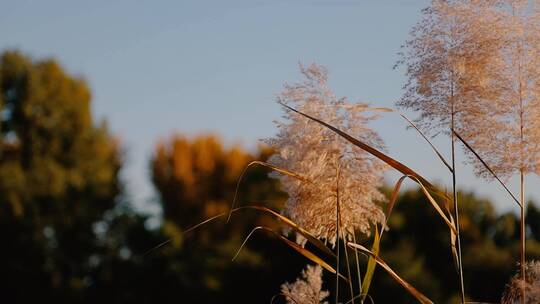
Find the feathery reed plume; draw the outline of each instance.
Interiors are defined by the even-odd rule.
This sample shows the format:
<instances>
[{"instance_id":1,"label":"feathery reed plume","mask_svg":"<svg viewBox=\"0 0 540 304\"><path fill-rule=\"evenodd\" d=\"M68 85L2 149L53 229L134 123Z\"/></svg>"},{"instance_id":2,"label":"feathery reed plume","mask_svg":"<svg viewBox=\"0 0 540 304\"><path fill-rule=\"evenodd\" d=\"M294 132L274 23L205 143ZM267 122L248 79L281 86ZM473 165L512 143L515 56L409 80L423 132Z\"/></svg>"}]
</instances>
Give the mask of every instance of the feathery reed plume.
<instances>
[{"instance_id":1,"label":"feathery reed plume","mask_svg":"<svg viewBox=\"0 0 540 304\"><path fill-rule=\"evenodd\" d=\"M385 218L380 206L374 202L384 200L384 196L378 189L382 184L382 174L387 166L357 147L353 147L345 140L327 128L307 118L287 110L284 116L285 122L276 122L279 132L276 136L264 141L277 151L269 160L271 164L298 173L311 181L311 183L303 183L289 176L272 173L272 176L280 179L285 190L290 195L282 212L292 220L318 238L326 240L333 246L336 242L336 170L339 161L341 178L340 183L341 236L351 241L355 230L369 235L371 225L383 223ZM365 114L369 106L364 103L350 104L346 98L337 98L327 86L327 73L326 68L313 64L308 67L300 67L306 81L292 85L286 84L284 91L276 98L279 103L293 106L301 111L321 118L335 126L345 129L353 135L378 148L383 149L383 142L376 133L366 125L377 116ZM297 241L302 244L305 240L300 236Z\"/></svg>"},{"instance_id":2,"label":"feathery reed plume","mask_svg":"<svg viewBox=\"0 0 540 304\"><path fill-rule=\"evenodd\" d=\"M399 107L417 111L421 115L416 120L418 127L428 134L436 135L442 132L451 136L451 124L456 131L469 127L463 122L462 115L469 113L475 113L482 110L475 101L481 97L488 99L497 93L491 85L492 83L486 81L486 77L497 77L497 72L493 67L496 57L496 50L502 45L498 33L504 30L499 21L499 14L491 8L499 1L434 0L430 7L423 10L423 19L410 31L411 39L405 42L397 66L404 66L407 80L403 88L405 92L397 103Z\"/></svg>"},{"instance_id":3,"label":"feathery reed plume","mask_svg":"<svg viewBox=\"0 0 540 304\"><path fill-rule=\"evenodd\" d=\"M532 173L540 174L540 124L538 120L540 113L540 2L524 0L502 0L490 9L499 17L494 24L494 28L503 29L492 32L500 43L495 50L494 57L489 62L487 71L495 71L491 73L482 73L484 82L491 90L491 96L478 95L475 103L480 107L478 112L466 112L463 116L463 123L466 127L461 129L461 134L486 163L490 166L497 175L506 178L519 174L520 182L520 232L521 252L520 256L521 274L525 276L525 210L525 176ZM469 153L470 162L474 164L476 174L488 179L494 177L477 158Z\"/></svg>"},{"instance_id":4,"label":"feathery reed plume","mask_svg":"<svg viewBox=\"0 0 540 304\"><path fill-rule=\"evenodd\" d=\"M434 135L441 133L451 135L451 146L454 214L456 220L459 269L462 303L465 299L464 294L463 272L461 260L461 246L459 230L459 216L457 199L454 136L451 130L466 128L463 116L469 113L479 113L481 110L475 100L481 97L489 98L494 94L492 89L484 79L488 75L496 75L496 69L488 69L488 63L492 63L495 51L501 42L496 38L500 28L493 26L498 17L491 8L497 1L434 0L430 7L423 10L423 18L411 31L411 39L404 44L405 52L401 53L401 58L396 66L405 65L407 81L404 87L405 93L396 105L400 107L415 110L421 114L417 121L419 128Z\"/></svg>"},{"instance_id":5,"label":"feathery reed plume","mask_svg":"<svg viewBox=\"0 0 540 304\"><path fill-rule=\"evenodd\" d=\"M525 277L523 278L520 273L514 276L508 284L502 299L501 304L511 304L520 303L522 295L522 291L525 290L526 297L522 303L529 304L533 304L540 303L540 261L530 261L525 264Z\"/></svg>"},{"instance_id":6,"label":"feathery reed plume","mask_svg":"<svg viewBox=\"0 0 540 304\"><path fill-rule=\"evenodd\" d=\"M281 291L288 304L326 304L329 303L323 300L329 296L329 292L321 290L322 288L322 268L318 265L313 266L307 265L306 269L302 271L301 277L297 279L294 283L286 283L281 286Z\"/></svg>"},{"instance_id":7,"label":"feathery reed plume","mask_svg":"<svg viewBox=\"0 0 540 304\"><path fill-rule=\"evenodd\" d=\"M533 1L536 6L530 7L527 0L506 0L499 1L500 5L493 8L499 17L496 27L504 28L494 34L501 43L497 48L496 57L492 60L490 70L496 70L495 73L483 75L485 83L489 84L492 92L492 96L480 96L476 101L480 108L479 112L465 113L464 121L467 127L458 131L500 177L509 177L520 172L525 175L529 173L539 173L540 149L540 136L538 119L540 112L540 1ZM493 177L475 157L471 155L471 159L477 174L489 179Z\"/></svg>"}]
</instances>

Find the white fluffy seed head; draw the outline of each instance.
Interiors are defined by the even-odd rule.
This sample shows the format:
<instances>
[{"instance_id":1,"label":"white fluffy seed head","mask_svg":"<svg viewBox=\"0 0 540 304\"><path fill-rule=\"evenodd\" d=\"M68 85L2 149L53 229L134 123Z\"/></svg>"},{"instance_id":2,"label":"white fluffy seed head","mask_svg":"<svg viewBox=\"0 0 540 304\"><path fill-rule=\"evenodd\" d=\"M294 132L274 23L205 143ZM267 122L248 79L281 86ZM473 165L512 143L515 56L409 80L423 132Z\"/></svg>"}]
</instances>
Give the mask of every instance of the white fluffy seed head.
<instances>
[{"instance_id":1,"label":"white fluffy seed head","mask_svg":"<svg viewBox=\"0 0 540 304\"><path fill-rule=\"evenodd\" d=\"M340 237L351 239L355 231L369 235L371 225L383 223L385 216L377 202L386 200L378 188L382 185L382 172L387 169L386 165L359 148L352 145L329 129L294 112L286 111L283 122L277 122L278 134L264 141L277 151L268 161L273 164L301 175L311 181L307 183L285 175L275 174L270 175L281 180L284 190L290 195L282 212L299 225L317 237L328 241L334 245L336 241L336 213L337 191L339 185L339 201L341 217L341 229ZM383 142L375 132L366 125L377 117L367 114L368 105L364 103L351 104L344 98L337 98L327 86L327 71L323 67L313 64L306 68L301 66L301 71L307 80L292 85L286 84L284 90L277 98L279 102L287 104L305 113L318 118L379 149L384 149ZM301 245L304 240L300 237L298 241ZM338 167L339 167L339 182L337 176Z\"/></svg>"},{"instance_id":2,"label":"white fluffy seed head","mask_svg":"<svg viewBox=\"0 0 540 304\"><path fill-rule=\"evenodd\" d=\"M327 302L323 300L329 296L329 292L320 290L322 289L322 268L318 265L314 266L308 265L306 269L302 271L301 277L297 279L294 283L286 283L281 286L281 291L288 304L327 304Z\"/></svg>"},{"instance_id":3,"label":"white fluffy seed head","mask_svg":"<svg viewBox=\"0 0 540 304\"><path fill-rule=\"evenodd\" d=\"M540 303L540 261L530 261L526 263L525 272L525 278L523 279L519 273L515 275L508 284L502 299L502 304L515 304L519 303L532 304ZM521 303L522 291L524 292L525 296L524 302Z\"/></svg>"},{"instance_id":4,"label":"white fluffy seed head","mask_svg":"<svg viewBox=\"0 0 540 304\"><path fill-rule=\"evenodd\" d=\"M472 147L499 177L508 178L519 172L540 174L540 113L540 1L523 0L435 0L430 7L424 10L423 19L411 30L411 39L405 43L400 62L404 66L407 79L404 88L405 93L397 105L419 112L418 124L425 132L435 135L441 132L449 134L451 125ZM473 164L477 175L489 179L494 177L476 157L466 149L469 163Z\"/></svg>"}]
</instances>

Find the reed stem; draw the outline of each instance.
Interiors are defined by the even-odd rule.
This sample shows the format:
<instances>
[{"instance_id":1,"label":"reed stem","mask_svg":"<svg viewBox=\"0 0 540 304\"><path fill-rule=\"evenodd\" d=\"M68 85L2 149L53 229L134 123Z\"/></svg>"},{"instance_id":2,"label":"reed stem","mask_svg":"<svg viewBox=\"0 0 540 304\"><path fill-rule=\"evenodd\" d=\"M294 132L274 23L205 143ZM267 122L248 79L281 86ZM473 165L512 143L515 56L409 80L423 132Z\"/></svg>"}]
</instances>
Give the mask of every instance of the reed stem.
<instances>
[{"instance_id":1,"label":"reed stem","mask_svg":"<svg viewBox=\"0 0 540 304\"><path fill-rule=\"evenodd\" d=\"M452 180L453 196L454 214L456 221L457 248L458 254L458 268L460 284L461 299L461 303L464 304L465 302L465 292L463 276L462 257L461 247L460 232L459 212L457 195L456 182L456 177L455 154L455 135L453 131L454 129L454 115L453 102L452 104L451 127L451 137L452 171Z\"/></svg>"},{"instance_id":2,"label":"reed stem","mask_svg":"<svg viewBox=\"0 0 540 304\"><path fill-rule=\"evenodd\" d=\"M340 228L340 217L339 194L339 185L340 167L340 163L338 159L336 169L336 284L335 299L335 303L338 304L339 294L339 276L340 256L339 236Z\"/></svg>"},{"instance_id":3,"label":"reed stem","mask_svg":"<svg viewBox=\"0 0 540 304\"><path fill-rule=\"evenodd\" d=\"M525 282L526 277L525 276L525 269L526 253L525 255L526 248L525 225L525 207L524 180L524 173L522 168L520 171L520 199L521 203L520 214L520 256L520 271L522 280ZM521 303L525 303L525 291L523 287L521 289Z\"/></svg>"}]
</instances>

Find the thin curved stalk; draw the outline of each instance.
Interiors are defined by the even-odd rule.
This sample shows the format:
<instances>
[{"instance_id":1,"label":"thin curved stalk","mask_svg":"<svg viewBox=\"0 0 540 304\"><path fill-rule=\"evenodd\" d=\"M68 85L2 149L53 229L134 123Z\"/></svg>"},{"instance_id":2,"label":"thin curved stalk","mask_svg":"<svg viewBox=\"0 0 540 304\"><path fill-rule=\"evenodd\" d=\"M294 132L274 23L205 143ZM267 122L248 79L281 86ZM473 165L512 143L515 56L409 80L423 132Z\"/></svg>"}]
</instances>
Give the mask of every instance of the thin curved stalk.
<instances>
[{"instance_id":1,"label":"thin curved stalk","mask_svg":"<svg viewBox=\"0 0 540 304\"><path fill-rule=\"evenodd\" d=\"M407 166L383 153L360 140L321 120L304 113L283 103L279 103L284 107L294 112L320 124L331 130L345 139L354 145L373 155L405 175L413 176L421 182L425 187L438 196L449 200L450 197L438 189L427 180L419 174Z\"/></svg>"},{"instance_id":2,"label":"thin curved stalk","mask_svg":"<svg viewBox=\"0 0 540 304\"><path fill-rule=\"evenodd\" d=\"M375 303L372 297L368 294L361 294L357 295L352 299L345 303L345 304L349 304L352 303L352 300L363 297L369 298L371 303L371 304L375 304Z\"/></svg>"},{"instance_id":3,"label":"thin curved stalk","mask_svg":"<svg viewBox=\"0 0 540 304\"><path fill-rule=\"evenodd\" d=\"M371 282L374 276L374 272L376 267L376 262L374 258L375 257L370 256L368 260L368 265L367 263L366 271L362 286L361 287L361 294L367 295L369 291L370 285L371 287ZM375 226L375 234L372 247L372 252L376 255L380 254L379 253L380 241L380 235L378 231L377 226ZM361 301L365 301L365 297L362 297Z\"/></svg>"},{"instance_id":4,"label":"thin curved stalk","mask_svg":"<svg viewBox=\"0 0 540 304\"><path fill-rule=\"evenodd\" d=\"M335 269L322 259L312 252L300 246L294 242L289 240L280 234L276 232L270 228L263 226L258 226L253 229L248 235L236 253L232 260L235 260L247 242L255 232L261 230L269 233L274 236L305 257L321 266L329 272L337 274L338 278L341 278L347 282L351 281L349 279L339 274Z\"/></svg>"},{"instance_id":5,"label":"thin curved stalk","mask_svg":"<svg viewBox=\"0 0 540 304\"><path fill-rule=\"evenodd\" d=\"M362 289L362 279L361 275L360 264L358 255L358 251L354 250L355 255L356 267L357 274L359 287L360 293ZM353 239L354 243L357 243L355 233L353 233Z\"/></svg>"},{"instance_id":6,"label":"thin curved stalk","mask_svg":"<svg viewBox=\"0 0 540 304\"><path fill-rule=\"evenodd\" d=\"M427 297L415 288L409 283L404 280L381 259L380 257L361 245L350 242L349 241L348 246L356 250L360 250L368 254L373 257L378 264L389 273L391 277L401 285L422 304L433 304L433 302Z\"/></svg>"},{"instance_id":7,"label":"thin curved stalk","mask_svg":"<svg viewBox=\"0 0 540 304\"><path fill-rule=\"evenodd\" d=\"M266 207L253 205L249 205L236 208L230 212L233 213L243 210L256 210L264 212L276 217L279 221L283 223L296 232L300 234L308 240L312 244L323 252L330 256L334 258L337 256L333 253L330 249L324 245L324 243L299 226L288 218ZM224 216L228 214L228 212L224 212L203 221L187 229L182 233L186 234L216 219ZM153 251L158 249L170 243L172 239L170 239L163 242L152 248L143 254L144 257Z\"/></svg>"},{"instance_id":8,"label":"thin curved stalk","mask_svg":"<svg viewBox=\"0 0 540 304\"><path fill-rule=\"evenodd\" d=\"M283 168L280 168L271 164L261 161L251 161L244 169L239 177L237 181L235 192L231 206L230 211L227 218L227 222L229 222L232 212L235 207L236 202L238 195L241 181L242 181L244 176L249 168L253 165L259 165L263 166L280 173L287 175L305 182L311 182L299 174L290 171Z\"/></svg>"},{"instance_id":9,"label":"thin curved stalk","mask_svg":"<svg viewBox=\"0 0 540 304\"><path fill-rule=\"evenodd\" d=\"M341 215L339 190L340 172L340 163L338 158L338 162L336 176L336 210L337 220L336 225L337 226L336 233L337 231L336 239L338 250L340 245L339 236L340 232L343 239L344 253L345 254L347 274L350 279L351 277L350 263L349 259L346 245L345 240L345 234L342 227L343 227L342 222ZM351 298L352 300L354 297L354 293L352 283L352 278L349 282L349 286ZM337 270L340 267L336 267ZM339 253L338 256L339 258Z\"/></svg>"},{"instance_id":10,"label":"thin curved stalk","mask_svg":"<svg viewBox=\"0 0 540 304\"><path fill-rule=\"evenodd\" d=\"M405 119L424 139L431 147L432 149L447 168L450 172L453 172L454 170L448 163L442 155L436 148L423 132L410 120L403 114L399 113L401 117Z\"/></svg>"},{"instance_id":11,"label":"thin curved stalk","mask_svg":"<svg viewBox=\"0 0 540 304\"><path fill-rule=\"evenodd\" d=\"M434 200L429 193L417 179L413 176L403 175L396 183L392 192L390 202L389 200L385 223L381 227L380 235L377 228L374 241L372 246L372 250L377 256L379 248L379 244L382 238L384 231L388 224L388 221L397 202L397 198L401 187L406 178L408 178L419 184L423 192L433 206L445 221L450 228L450 232L452 252L456 265L459 265L457 252L455 248L456 231L454 222L451 213L448 209L448 201L445 200L445 206L447 210L449 218L447 218L442 210ZM361 293L367 294L369 290L369 285L375 268L375 262L373 257L370 257L368 263L368 270L367 268L363 284L361 286Z\"/></svg>"},{"instance_id":12,"label":"thin curved stalk","mask_svg":"<svg viewBox=\"0 0 540 304\"><path fill-rule=\"evenodd\" d=\"M457 233L457 241L458 271L460 282L461 302L464 304L465 300L465 292L463 276L463 267L462 262L461 243L460 234L459 217L459 213L457 193L456 180L455 152L455 139L454 134L452 131L451 142L451 148L452 170L452 184L453 196L454 214L456 221L455 225ZM451 130L455 129L454 128L455 115L454 108L454 104L452 101L451 105L452 109L451 120Z\"/></svg>"},{"instance_id":13,"label":"thin curved stalk","mask_svg":"<svg viewBox=\"0 0 540 304\"><path fill-rule=\"evenodd\" d=\"M340 216L339 193L339 180L340 172L339 161L338 159L336 170L336 241L337 245L336 248L336 284L335 299L335 303L338 304L339 292L339 276L340 256L339 235L341 218Z\"/></svg>"},{"instance_id":14,"label":"thin curved stalk","mask_svg":"<svg viewBox=\"0 0 540 304\"><path fill-rule=\"evenodd\" d=\"M493 176L506 191L512 198L518 206L523 207L523 206L520 202L502 181L497 175L489 166L479 155L458 133L454 130L452 130L453 134L457 135L456 136L473 154Z\"/></svg>"}]
</instances>

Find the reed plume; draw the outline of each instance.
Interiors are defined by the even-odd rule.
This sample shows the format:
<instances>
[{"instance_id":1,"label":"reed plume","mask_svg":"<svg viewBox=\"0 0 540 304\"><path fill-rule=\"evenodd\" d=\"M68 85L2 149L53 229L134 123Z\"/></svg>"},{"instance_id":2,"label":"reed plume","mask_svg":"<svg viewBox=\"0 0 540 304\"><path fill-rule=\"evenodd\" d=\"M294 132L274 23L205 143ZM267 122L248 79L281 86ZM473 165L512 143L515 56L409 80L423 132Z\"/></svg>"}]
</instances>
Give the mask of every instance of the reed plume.
<instances>
[{"instance_id":1,"label":"reed plume","mask_svg":"<svg viewBox=\"0 0 540 304\"><path fill-rule=\"evenodd\" d=\"M525 277L521 277L521 272L515 275L508 284L501 301L502 304L511 304L520 303L522 295L522 291L525 290L525 300L521 303L532 304L540 303L540 261L530 261L525 264Z\"/></svg>"},{"instance_id":2,"label":"reed plume","mask_svg":"<svg viewBox=\"0 0 540 304\"><path fill-rule=\"evenodd\" d=\"M423 10L423 19L410 31L411 39L405 43L401 57L396 66L405 65L407 80L404 86L405 93L397 103L399 107L417 111L420 115L416 121L420 129L434 136L440 133L450 135L451 139L453 201L457 232L458 268L461 290L462 304L465 300L465 293L461 255L461 245L459 229L459 215L456 186L455 139L452 131L467 128L468 122L463 118L469 113L480 113L482 110L476 100L481 97L489 98L494 94L488 82L485 81L486 75L496 75L495 70L489 69L500 43L495 34L501 29L495 26L498 15L491 9L497 1L469 1L459 0L449 1L435 0L431 6Z\"/></svg>"},{"instance_id":3,"label":"reed plume","mask_svg":"<svg viewBox=\"0 0 540 304\"><path fill-rule=\"evenodd\" d=\"M525 179L528 174L539 174L540 152L540 67L540 2L524 0L502 0L490 9L499 17L493 24L495 28L502 29L492 32L500 43L495 50L493 59L489 62L487 70L494 73L483 73L483 80L492 91L491 96L478 95L476 101L479 111L464 113L465 128L460 131L462 135L483 160L489 165L496 175L506 179L519 174L520 188L520 236L521 248L520 261L522 278L526 276L524 267L526 258L525 235ZM469 160L474 164L477 175L490 179L496 178L477 157L469 153ZM523 299L527 296L522 294Z\"/></svg>"},{"instance_id":4,"label":"reed plume","mask_svg":"<svg viewBox=\"0 0 540 304\"><path fill-rule=\"evenodd\" d=\"M384 164L359 148L352 146L338 135L316 122L287 110L283 122L276 122L279 133L275 136L264 141L277 151L268 161L272 164L301 175L311 182L306 183L286 175L272 174L272 176L280 179L285 190L289 195L283 213L318 238L326 240L334 246L336 242L336 168L340 167L340 215L341 219L340 236L351 241L356 230L369 236L371 225L384 223L385 216L377 202L385 199L379 188L382 184L382 173L387 168ZM320 118L342 129L376 147L383 149L384 144L377 134L366 125L377 117L367 114L368 105L364 103L349 103L346 98L337 98L327 85L327 70L319 65L313 64L308 67L300 67L306 81L290 85L286 84L284 90L277 98L278 103L289 105L303 112ZM298 240L301 245L305 240L300 236Z\"/></svg>"},{"instance_id":5,"label":"reed plume","mask_svg":"<svg viewBox=\"0 0 540 304\"><path fill-rule=\"evenodd\" d=\"M306 269L302 271L301 276L293 283L286 283L281 286L281 292L288 304L327 304L328 302L324 301L330 293L322 290L322 268L318 265L313 266L311 265L307 265Z\"/></svg>"}]
</instances>

